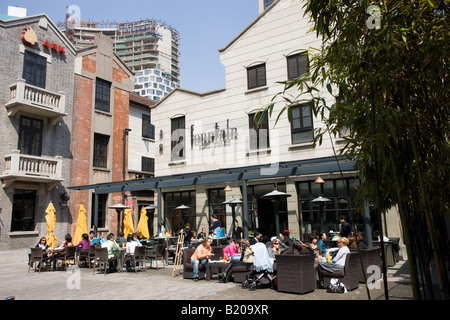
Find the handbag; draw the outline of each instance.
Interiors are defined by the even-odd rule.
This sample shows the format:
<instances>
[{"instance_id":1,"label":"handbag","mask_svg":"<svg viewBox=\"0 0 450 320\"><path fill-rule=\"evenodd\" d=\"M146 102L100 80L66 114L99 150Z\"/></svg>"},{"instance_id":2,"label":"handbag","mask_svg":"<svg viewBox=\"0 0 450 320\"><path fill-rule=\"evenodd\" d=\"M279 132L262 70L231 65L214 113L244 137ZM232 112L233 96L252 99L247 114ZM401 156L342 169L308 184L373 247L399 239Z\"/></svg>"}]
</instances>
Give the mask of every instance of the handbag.
<instances>
[{"instance_id":1,"label":"handbag","mask_svg":"<svg viewBox=\"0 0 450 320\"><path fill-rule=\"evenodd\" d=\"M327 288L327 292L330 293L346 293L347 291L345 285L337 280L339 279L332 278L331 280L330 278L330 283L328 287Z\"/></svg>"},{"instance_id":2,"label":"handbag","mask_svg":"<svg viewBox=\"0 0 450 320\"><path fill-rule=\"evenodd\" d=\"M254 255L253 251L252 251L249 249L247 249L244 254L244 256L242 261L245 263L253 263L254 261Z\"/></svg>"}]
</instances>

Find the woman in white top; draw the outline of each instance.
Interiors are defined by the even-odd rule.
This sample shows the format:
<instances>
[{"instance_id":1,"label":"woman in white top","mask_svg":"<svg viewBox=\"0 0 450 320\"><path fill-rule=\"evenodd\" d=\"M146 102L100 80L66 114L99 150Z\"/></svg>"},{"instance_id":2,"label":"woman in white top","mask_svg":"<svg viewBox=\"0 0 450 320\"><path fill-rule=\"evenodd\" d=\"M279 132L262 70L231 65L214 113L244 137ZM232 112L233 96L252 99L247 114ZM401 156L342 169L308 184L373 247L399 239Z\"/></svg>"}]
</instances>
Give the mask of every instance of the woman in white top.
<instances>
[{"instance_id":1,"label":"woman in white top","mask_svg":"<svg viewBox=\"0 0 450 320\"><path fill-rule=\"evenodd\" d=\"M319 288L323 288L323 281L322 270L327 270L325 271L332 272L339 271L344 269L347 255L350 251L348 247L349 240L345 237L340 237L337 241L338 248L332 248L327 250L328 254L337 251L337 252L334 258L329 262L323 262L319 263L317 269L319 280Z\"/></svg>"},{"instance_id":2,"label":"woman in white top","mask_svg":"<svg viewBox=\"0 0 450 320\"><path fill-rule=\"evenodd\" d=\"M126 250L126 255L127 257L131 257L134 256L135 247L143 245L139 242L137 234L133 233L135 234L132 234L128 235L127 239ZM126 269L127 271L131 271L131 267L133 262L127 260L126 263Z\"/></svg>"}]
</instances>

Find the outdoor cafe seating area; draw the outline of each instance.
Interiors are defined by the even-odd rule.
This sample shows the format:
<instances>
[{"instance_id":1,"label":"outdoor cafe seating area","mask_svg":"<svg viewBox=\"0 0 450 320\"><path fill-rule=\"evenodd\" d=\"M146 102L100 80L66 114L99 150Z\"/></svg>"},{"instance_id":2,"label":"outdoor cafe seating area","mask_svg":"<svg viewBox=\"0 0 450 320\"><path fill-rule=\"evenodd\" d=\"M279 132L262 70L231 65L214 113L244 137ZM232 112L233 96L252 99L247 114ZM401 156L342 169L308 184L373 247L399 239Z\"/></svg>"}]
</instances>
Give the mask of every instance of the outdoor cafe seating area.
<instances>
[{"instance_id":1,"label":"outdoor cafe seating area","mask_svg":"<svg viewBox=\"0 0 450 320\"><path fill-rule=\"evenodd\" d=\"M87 268L94 274L109 274L109 263L114 263L117 267L117 272L131 271L135 273L145 271L150 268L158 270L171 264L175 267L177 251L181 254L181 270L179 274L185 279L189 280L193 278L193 268L190 258L202 240L190 240L188 246L177 246L177 237L169 237L142 239L142 246L136 247L134 256L125 256L126 247L121 247L118 255L113 258L108 258L107 248L91 245L88 251L78 250L74 246L63 249L50 249L46 251L39 248L30 248L29 273L33 268L36 272L66 270L68 266L75 265L81 268ZM318 262L315 256L305 249L301 254L275 254L276 270L276 278L271 288L281 292L304 294L317 290L317 266ZM331 273L323 270L322 272L325 289L330 283L331 279L337 279L349 291L356 289L368 279L375 281L381 278L381 275L375 276L369 266L375 266L381 270L381 249L378 243L374 243L373 247L357 250L352 248L347 256L344 270ZM216 240L212 248L213 256L207 265L200 264L198 279L208 281L215 280L220 272L224 272L229 263L223 253L223 249L231 242L230 238L224 237ZM232 281L244 288L252 272L252 262L232 268L233 274ZM398 261L392 248L392 243L388 241L385 245L386 260L387 266Z\"/></svg>"}]
</instances>

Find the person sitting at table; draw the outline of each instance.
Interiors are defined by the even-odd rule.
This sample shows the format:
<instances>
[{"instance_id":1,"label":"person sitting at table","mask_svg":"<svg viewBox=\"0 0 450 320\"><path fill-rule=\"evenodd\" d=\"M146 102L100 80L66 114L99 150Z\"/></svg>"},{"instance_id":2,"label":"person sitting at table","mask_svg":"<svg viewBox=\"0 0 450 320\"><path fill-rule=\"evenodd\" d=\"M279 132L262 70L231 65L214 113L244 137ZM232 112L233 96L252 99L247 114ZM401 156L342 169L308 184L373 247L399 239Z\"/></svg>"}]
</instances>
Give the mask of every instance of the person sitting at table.
<instances>
[{"instance_id":1,"label":"person sitting at table","mask_svg":"<svg viewBox=\"0 0 450 320\"><path fill-rule=\"evenodd\" d=\"M267 248L269 256L272 260L272 262L275 258L276 253L277 254L281 254L280 245L280 240L276 238L274 239L272 239L270 246Z\"/></svg>"},{"instance_id":2,"label":"person sitting at table","mask_svg":"<svg viewBox=\"0 0 450 320\"><path fill-rule=\"evenodd\" d=\"M226 283L232 280L233 274L232 268L235 267L241 266L245 266L247 264L243 261L245 253L245 249L249 247L251 245L250 244L247 239L243 239L239 241L234 242L239 246L240 258L239 260L233 259L232 259L230 263L228 263L226 270L223 272L218 274L219 278L220 278L219 283ZM225 250L224 253L225 255Z\"/></svg>"},{"instance_id":3,"label":"person sitting at table","mask_svg":"<svg viewBox=\"0 0 450 320\"><path fill-rule=\"evenodd\" d=\"M350 251L348 247L349 240L345 237L339 237L337 241L338 248L332 248L327 250L327 253L332 253L337 251L334 257L330 262L320 262L317 268L318 278L318 284L319 288L324 288L322 270L328 271L329 272L333 272L343 270L345 266L346 256Z\"/></svg>"},{"instance_id":4,"label":"person sitting at table","mask_svg":"<svg viewBox=\"0 0 450 320\"><path fill-rule=\"evenodd\" d=\"M128 241L128 239L124 237L124 233L122 232L121 231L118 243L119 247L125 247Z\"/></svg>"},{"instance_id":5,"label":"person sitting at table","mask_svg":"<svg viewBox=\"0 0 450 320\"><path fill-rule=\"evenodd\" d=\"M80 240L78 244L76 244L77 251L89 251L90 241L89 243L89 238L88 234L84 233L83 235L82 233L82 240Z\"/></svg>"},{"instance_id":6,"label":"person sitting at table","mask_svg":"<svg viewBox=\"0 0 450 320\"><path fill-rule=\"evenodd\" d=\"M198 276L199 264L203 264L205 266L205 270L208 261L213 254L211 253L212 247L211 249L211 244L212 240L208 237L206 237L205 239L204 237L202 244L199 245L196 249L194 253L190 258L190 262L193 266L193 279L196 283L198 280ZM206 270L205 272L205 278L206 276Z\"/></svg>"},{"instance_id":7,"label":"person sitting at table","mask_svg":"<svg viewBox=\"0 0 450 320\"><path fill-rule=\"evenodd\" d=\"M102 246L105 241L105 232L101 232L99 237L93 238L92 242L90 243L98 246Z\"/></svg>"},{"instance_id":8,"label":"person sitting at table","mask_svg":"<svg viewBox=\"0 0 450 320\"><path fill-rule=\"evenodd\" d=\"M184 229L182 231L184 234L184 239L183 243L184 247L190 247L191 231L190 223L186 223Z\"/></svg>"},{"instance_id":9,"label":"person sitting at table","mask_svg":"<svg viewBox=\"0 0 450 320\"><path fill-rule=\"evenodd\" d=\"M36 246L36 248L40 247L41 249L45 250L49 249L49 247L46 241L46 237L42 237L39 242Z\"/></svg>"},{"instance_id":10,"label":"person sitting at table","mask_svg":"<svg viewBox=\"0 0 450 320\"><path fill-rule=\"evenodd\" d=\"M206 229L204 226L201 230L201 232L197 235L197 239L203 239L207 237Z\"/></svg>"},{"instance_id":11,"label":"person sitting at table","mask_svg":"<svg viewBox=\"0 0 450 320\"><path fill-rule=\"evenodd\" d=\"M282 242L287 246L289 247L292 246L293 242L293 240L290 236L290 230L284 230Z\"/></svg>"},{"instance_id":12,"label":"person sitting at table","mask_svg":"<svg viewBox=\"0 0 450 320\"><path fill-rule=\"evenodd\" d=\"M73 246L72 240L72 236L70 234L66 234L66 235L61 244L62 245L55 249L59 251L52 254L53 266L53 270L56 270L56 263L58 259L64 257L65 255L65 251L63 250L67 247L69 247Z\"/></svg>"},{"instance_id":13,"label":"person sitting at table","mask_svg":"<svg viewBox=\"0 0 450 320\"><path fill-rule=\"evenodd\" d=\"M325 232L321 232L320 235L318 242L318 244L320 247L322 254L323 257L324 255L325 254L327 249L324 243L325 239L326 241L327 236Z\"/></svg>"},{"instance_id":14,"label":"person sitting at table","mask_svg":"<svg viewBox=\"0 0 450 320\"><path fill-rule=\"evenodd\" d=\"M107 237L105 242L102 245L102 247L106 247L108 250L108 259L116 258L119 253L120 249L116 242L115 243L115 238L114 234L110 233ZM117 270L117 260L115 260L109 262L109 271L112 272L116 272Z\"/></svg>"},{"instance_id":15,"label":"person sitting at table","mask_svg":"<svg viewBox=\"0 0 450 320\"><path fill-rule=\"evenodd\" d=\"M223 249L224 258L228 257L228 256L232 257L236 257L240 256L240 242L235 240L233 241Z\"/></svg>"},{"instance_id":16,"label":"person sitting at table","mask_svg":"<svg viewBox=\"0 0 450 320\"><path fill-rule=\"evenodd\" d=\"M35 247L37 248L41 248L44 252L44 256L47 256L47 254L46 250L50 248L47 243L46 241L46 237L42 237L38 243L37 243ZM29 254L29 261L31 258L31 251L30 249L28 256ZM46 265L50 264L50 261L45 261ZM40 266L40 263L38 263L37 268L41 267Z\"/></svg>"},{"instance_id":17,"label":"person sitting at table","mask_svg":"<svg viewBox=\"0 0 450 320\"><path fill-rule=\"evenodd\" d=\"M138 246L142 246L138 239L138 235L135 233L133 234L128 235L127 239L126 248L126 256L129 257L133 257L134 255L135 248ZM131 261L126 260L126 269L127 271L131 271L131 265L132 267Z\"/></svg>"}]
</instances>

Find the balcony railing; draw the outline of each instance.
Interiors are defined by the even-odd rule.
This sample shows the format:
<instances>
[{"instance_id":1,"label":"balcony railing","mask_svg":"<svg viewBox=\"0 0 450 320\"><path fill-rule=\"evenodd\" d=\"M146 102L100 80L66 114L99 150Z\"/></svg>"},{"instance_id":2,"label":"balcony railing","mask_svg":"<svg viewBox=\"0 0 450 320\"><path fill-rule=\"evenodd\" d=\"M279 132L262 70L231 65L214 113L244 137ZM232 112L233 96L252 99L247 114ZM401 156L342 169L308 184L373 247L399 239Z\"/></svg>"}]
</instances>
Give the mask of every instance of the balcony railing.
<instances>
[{"instance_id":1,"label":"balcony railing","mask_svg":"<svg viewBox=\"0 0 450 320\"><path fill-rule=\"evenodd\" d=\"M8 116L14 116L17 112L22 111L47 117L53 125L63 117L66 116L65 109L65 93L61 91L56 93L34 86L25 83L25 79L19 79L16 83L10 86L11 100L5 105L8 110Z\"/></svg>"},{"instance_id":2,"label":"balcony railing","mask_svg":"<svg viewBox=\"0 0 450 320\"><path fill-rule=\"evenodd\" d=\"M5 155L5 170L0 178L3 180L3 187L8 187L13 181L25 181L54 184L63 181L62 174L62 156L52 157L42 157L20 154L20 150L13 150L11 155Z\"/></svg>"}]
</instances>

